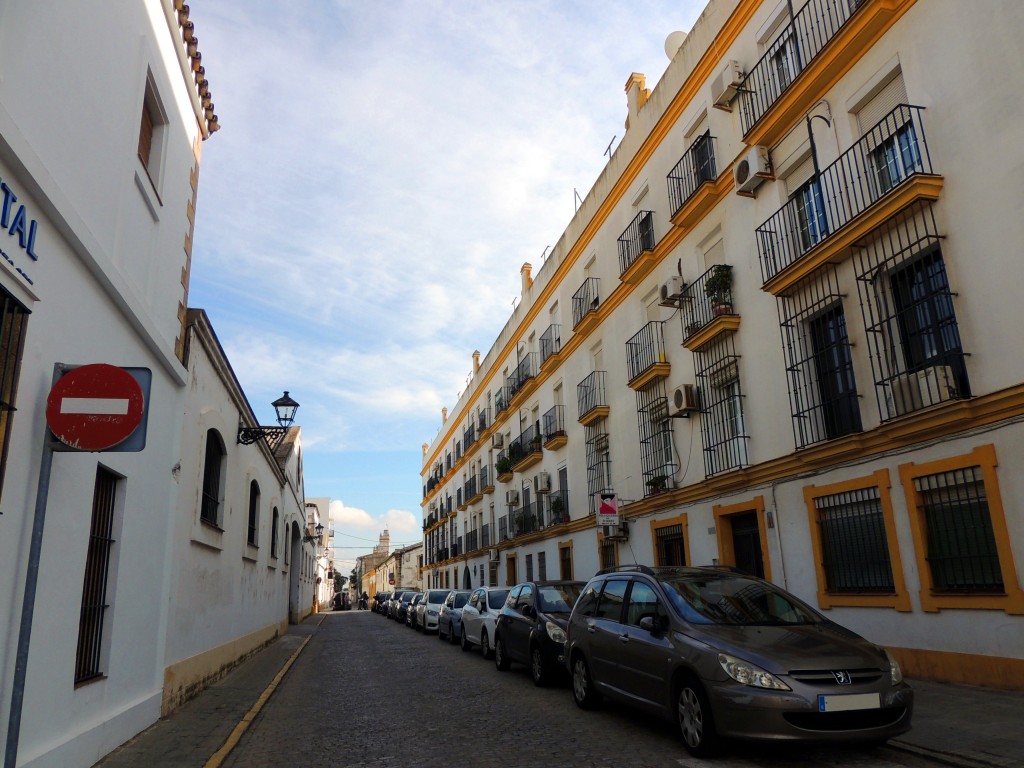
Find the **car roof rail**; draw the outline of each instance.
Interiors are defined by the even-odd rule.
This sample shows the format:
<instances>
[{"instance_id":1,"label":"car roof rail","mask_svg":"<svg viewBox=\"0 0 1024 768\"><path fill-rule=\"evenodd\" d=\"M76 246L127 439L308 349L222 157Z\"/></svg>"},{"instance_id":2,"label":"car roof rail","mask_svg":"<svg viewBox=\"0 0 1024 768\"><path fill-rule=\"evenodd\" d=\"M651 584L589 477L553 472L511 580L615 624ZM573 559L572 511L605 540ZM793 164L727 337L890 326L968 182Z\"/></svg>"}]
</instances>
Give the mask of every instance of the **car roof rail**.
<instances>
[{"instance_id":1,"label":"car roof rail","mask_svg":"<svg viewBox=\"0 0 1024 768\"><path fill-rule=\"evenodd\" d=\"M596 576L619 572L639 572L648 575L653 576L654 572L649 566L641 564L626 564L628 565L611 566L600 570L594 575Z\"/></svg>"}]
</instances>

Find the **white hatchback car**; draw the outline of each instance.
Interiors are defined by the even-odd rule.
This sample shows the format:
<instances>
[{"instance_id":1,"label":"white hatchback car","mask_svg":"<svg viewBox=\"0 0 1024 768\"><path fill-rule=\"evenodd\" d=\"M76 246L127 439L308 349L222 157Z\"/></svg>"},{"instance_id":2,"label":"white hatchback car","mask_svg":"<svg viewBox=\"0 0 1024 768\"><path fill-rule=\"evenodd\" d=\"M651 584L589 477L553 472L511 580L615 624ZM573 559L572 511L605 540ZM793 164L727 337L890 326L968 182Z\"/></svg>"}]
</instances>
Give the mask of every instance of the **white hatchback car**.
<instances>
[{"instance_id":1,"label":"white hatchback car","mask_svg":"<svg viewBox=\"0 0 1024 768\"><path fill-rule=\"evenodd\" d=\"M494 651L494 635L495 621L510 592L510 587L480 587L473 591L468 602L462 609L461 646L465 652L478 645L485 658L491 658Z\"/></svg>"},{"instance_id":2,"label":"white hatchback car","mask_svg":"<svg viewBox=\"0 0 1024 768\"><path fill-rule=\"evenodd\" d=\"M432 590L425 591L423 597L416 607L415 627L422 632L432 632L438 630L438 620L441 607L451 590L445 589Z\"/></svg>"}]
</instances>

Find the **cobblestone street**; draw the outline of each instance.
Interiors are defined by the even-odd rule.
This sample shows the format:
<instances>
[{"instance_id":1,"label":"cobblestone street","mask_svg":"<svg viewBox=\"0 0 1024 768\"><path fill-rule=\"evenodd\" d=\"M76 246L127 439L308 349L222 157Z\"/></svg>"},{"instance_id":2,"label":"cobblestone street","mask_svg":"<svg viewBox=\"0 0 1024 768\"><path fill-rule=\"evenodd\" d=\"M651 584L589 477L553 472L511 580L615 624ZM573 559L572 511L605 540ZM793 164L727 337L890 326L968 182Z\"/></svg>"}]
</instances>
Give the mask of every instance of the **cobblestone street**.
<instances>
[{"instance_id":1,"label":"cobblestone street","mask_svg":"<svg viewBox=\"0 0 1024 768\"><path fill-rule=\"evenodd\" d=\"M290 765L319 766L580 766L713 766L720 768L808 766L927 766L935 763L893 749L813 748L769 748L737 744L715 762L693 759L685 752L671 724L651 720L627 709L607 704L597 712L583 712L573 704L567 683L543 689L534 687L525 668L514 666L509 673L499 673L490 660L411 630L371 612L328 613L297 662L223 765L250 768Z\"/></svg>"}]
</instances>

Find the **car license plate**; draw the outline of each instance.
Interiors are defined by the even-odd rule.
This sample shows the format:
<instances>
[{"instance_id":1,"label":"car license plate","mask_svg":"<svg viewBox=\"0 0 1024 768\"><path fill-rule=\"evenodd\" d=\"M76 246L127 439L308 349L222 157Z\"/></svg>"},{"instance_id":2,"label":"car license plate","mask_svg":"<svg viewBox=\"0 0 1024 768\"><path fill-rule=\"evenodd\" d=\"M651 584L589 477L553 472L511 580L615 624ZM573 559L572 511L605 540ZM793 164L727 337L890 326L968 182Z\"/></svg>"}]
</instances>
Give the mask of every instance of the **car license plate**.
<instances>
[{"instance_id":1,"label":"car license plate","mask_svg":"<svg viewBox=\"0 0 1024 768\"><path fill-rule=\"evenodd\" d=\"M880 697L878 693L871 693L867 694L825 695L818 695L818 712L831 712L874 709L880 708Z\"/></svg>"}]
</instances>

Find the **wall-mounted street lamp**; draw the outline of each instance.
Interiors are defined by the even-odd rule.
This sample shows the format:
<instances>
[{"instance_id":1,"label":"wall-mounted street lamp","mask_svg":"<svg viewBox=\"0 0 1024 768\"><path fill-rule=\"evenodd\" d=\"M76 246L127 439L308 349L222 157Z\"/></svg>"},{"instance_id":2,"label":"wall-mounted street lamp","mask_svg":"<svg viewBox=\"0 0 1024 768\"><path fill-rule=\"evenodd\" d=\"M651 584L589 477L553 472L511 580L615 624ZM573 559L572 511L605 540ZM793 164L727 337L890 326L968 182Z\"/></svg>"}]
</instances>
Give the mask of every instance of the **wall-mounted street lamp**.
<instances>
[{"instance_id":1,"label":"wall-mounted street lamp","mask_svg":"<svg viewBox=\"0 0 1024 768\"><path fill-rule=\"evenodd\" d=\"M260 438L264 438L272 450L281 441L294 421L295 414L300 404L290 397L288 391L284 391L283 396L272 403L276 413L278 426L263 426L249 427L240 425L237 439L237 443L248 445L257 442Z\"/></svg>"},{"instance_id":2,"label":"wall-mounted street lamp","mask_svg":"<svg viewBox=\"0 0 1024 768\"><path fill-rule=\"evenodd\" d=\"M315 541L319 541L324 529L324 527L321 523L314 527L316 535L314 536L309 533L308 529L304 532L303 541L305 543L309 543Z\"/></svg>"}]
</instances>

